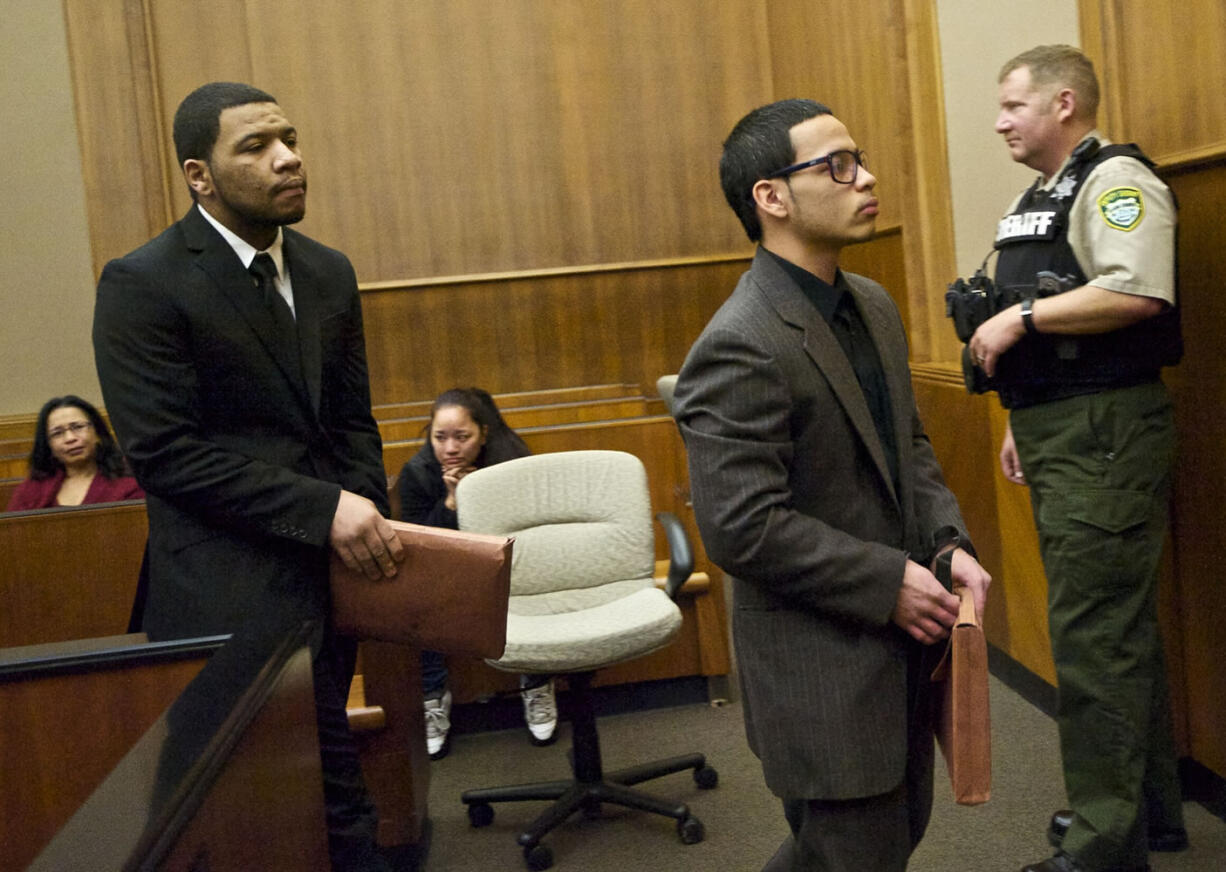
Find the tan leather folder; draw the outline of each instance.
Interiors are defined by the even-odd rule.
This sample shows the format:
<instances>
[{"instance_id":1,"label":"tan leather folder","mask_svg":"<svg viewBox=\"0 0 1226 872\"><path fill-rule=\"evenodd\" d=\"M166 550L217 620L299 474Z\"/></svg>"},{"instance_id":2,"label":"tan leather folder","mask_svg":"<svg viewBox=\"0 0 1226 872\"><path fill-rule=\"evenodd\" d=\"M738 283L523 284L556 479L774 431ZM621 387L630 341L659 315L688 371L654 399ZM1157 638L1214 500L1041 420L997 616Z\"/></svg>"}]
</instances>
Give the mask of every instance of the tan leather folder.
<instances>
[{"instance_id":1,"label":"tan leather folder","mask_svg":"<svg viewBox=\"0 0 1226 872\"><path fill-rule=\"evenodd\" d=\"M339 632L362 638L404 643L443 653L496 659L504 653L513 539L390 521L406 551L395 577L371 581L363 573L350 571L333 552L330 573L334 625Z\"/></svg>"},{"instance_id":2,"label":"tan leather folder","mask_svg":"<svg viewBox=\"0 0 1226 872\"><path fill-rule=\"evenodd\" d=\"M963 589L956 592L962 597L959 618L951 632L945 655L932 674L939 700L937 735L939 744L946 761L955 799L958 804L973 805L985 802L991 797L991 747L987 649L983 630L976 618L973 599L969 592Z\"/></svg>"}]
</instances>

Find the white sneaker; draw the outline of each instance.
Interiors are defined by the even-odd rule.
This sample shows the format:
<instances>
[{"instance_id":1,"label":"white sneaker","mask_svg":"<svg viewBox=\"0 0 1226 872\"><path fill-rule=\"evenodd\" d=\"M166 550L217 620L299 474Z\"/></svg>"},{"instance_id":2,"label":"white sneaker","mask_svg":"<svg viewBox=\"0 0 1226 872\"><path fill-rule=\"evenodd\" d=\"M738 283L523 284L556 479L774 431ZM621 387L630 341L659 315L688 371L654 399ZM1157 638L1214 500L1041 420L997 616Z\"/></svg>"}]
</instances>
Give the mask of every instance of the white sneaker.
<instances>
[{"instance_id":1,"label":"white sneaker","mask_svg":"<svg viewBox=\"0 0 1226 872\"><path fill-rule=\"evenodd\" d=\"M425 728L429 759L438 760L446 756L449 750L450 713L452 702L452 695L447 689L441 698L429 698L424 700Z\"/></svg>"},{"instance_id":2,"label":"white sneaker","mask_svg":"<svg viewBox=\"0 0 1226 872\"><path fill-rule=\"evenodd\" d=\"M532 744L540 746L551 744L556 738L558 712L554 688L554 682L552 678L545 683L537 687L520 691L524 706L525 722L531 734Z\"/></svg>"}]
</instances>

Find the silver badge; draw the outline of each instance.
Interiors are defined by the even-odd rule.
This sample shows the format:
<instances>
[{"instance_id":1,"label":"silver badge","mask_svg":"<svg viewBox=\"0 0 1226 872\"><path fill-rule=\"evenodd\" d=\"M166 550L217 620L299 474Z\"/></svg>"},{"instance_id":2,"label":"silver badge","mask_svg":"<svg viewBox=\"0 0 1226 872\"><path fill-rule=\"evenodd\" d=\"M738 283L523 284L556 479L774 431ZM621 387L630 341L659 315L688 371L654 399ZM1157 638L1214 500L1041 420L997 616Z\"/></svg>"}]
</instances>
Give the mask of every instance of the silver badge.
<instances>
[{"instance_id":1,"label":"silver badge","mask_svg":"<svg viewBox=\"0 0 1226 872\"><path fill-rule=\"evenodd\" d=\"M1055 186L1050 197L1056 200L1061 200L1071 196L1077 183L1074 175L1068 175L1061 178Z\"/></svg>"}]
</instances>

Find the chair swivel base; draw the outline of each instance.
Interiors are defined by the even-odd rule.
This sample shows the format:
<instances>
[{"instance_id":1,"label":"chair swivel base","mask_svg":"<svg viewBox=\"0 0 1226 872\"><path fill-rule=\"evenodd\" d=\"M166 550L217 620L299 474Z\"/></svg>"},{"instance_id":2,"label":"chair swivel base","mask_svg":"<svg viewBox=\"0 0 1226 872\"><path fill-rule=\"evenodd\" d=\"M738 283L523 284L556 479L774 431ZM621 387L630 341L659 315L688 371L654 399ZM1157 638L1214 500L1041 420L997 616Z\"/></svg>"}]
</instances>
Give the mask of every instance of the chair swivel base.
<instances>
[{"instance_id":1,"label":"chair swivel base","mask_svg":"<svg viewBox=\"0 0 1226 872\"><path fill-rule=\"evenodd\" d=\"M518 837L528 868L534 871L548 869L553 861L551 849L539 842L546 835L579 810L589 818L598 818L602 803L610 803L674 818L677 822L677 833L685 845L701 842L705 835L702 823L691 815L686 804L671 802L630 788L641 782L690 769L699 789L711 789L718 785L718 773L706 764L705 755L692 753L624 768L606 775L603 771L591 692L592 672L572 673L568 679L571 695L569 708L573 742L569 757L573 779L467 790L460 798L467 805L470 823L477 828L492 823L494 813L490 803L529 800L553 801Z\"/></svg>"},{"instance_id":2,"label":"chair swivel base","mask_svg":"<svg viewBox=\"0 0 1226 872\"><path fill-rule=\"evenodd\" d=\"M677 822L678 836L684 844L694 844L703 840L705 833L702 823L691 814L686 804L671 801L629 788L635 784L665 775L692 769L696 784L702 789L711 789L718 784L718 772L707 765L703 754L689 754L618 770L594 781L561 780L465 791L460 799L467 804L470 823L476 828L492 824L494 811L490 804L494 802L531 800L553 800L553 804L545 810L517 837L529 869L542 870L552 866L552 853L547 846L539 844L542 838L578 811L593 819L599 817L601 803L609 803L674 818Z\"/></svg>"}]
</instances>

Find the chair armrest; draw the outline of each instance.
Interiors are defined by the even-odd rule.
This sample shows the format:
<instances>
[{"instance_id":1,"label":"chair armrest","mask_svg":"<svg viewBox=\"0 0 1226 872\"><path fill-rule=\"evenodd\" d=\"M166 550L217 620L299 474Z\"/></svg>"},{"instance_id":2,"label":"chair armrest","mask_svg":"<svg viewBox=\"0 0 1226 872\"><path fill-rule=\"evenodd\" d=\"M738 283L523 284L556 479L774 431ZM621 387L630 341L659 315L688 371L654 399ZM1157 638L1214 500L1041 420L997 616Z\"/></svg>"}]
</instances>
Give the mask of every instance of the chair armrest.
<instances>
[{"instance_id":1,"label":"chair armrest","mask_svg":"<svg viewBox=\"0 0 1226 872\"><path fill-rule=\"evenodd\" d=\"M660 512L655 516L664 530L669 547L669 568L665 590L668 596L675 600L679 590L693 572L694 564L694 555L688 535L684 527L675 514L668 512Z\"/></svg>"}]
</instances>

